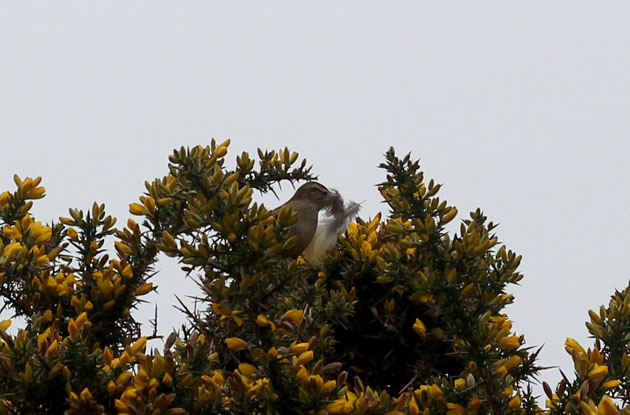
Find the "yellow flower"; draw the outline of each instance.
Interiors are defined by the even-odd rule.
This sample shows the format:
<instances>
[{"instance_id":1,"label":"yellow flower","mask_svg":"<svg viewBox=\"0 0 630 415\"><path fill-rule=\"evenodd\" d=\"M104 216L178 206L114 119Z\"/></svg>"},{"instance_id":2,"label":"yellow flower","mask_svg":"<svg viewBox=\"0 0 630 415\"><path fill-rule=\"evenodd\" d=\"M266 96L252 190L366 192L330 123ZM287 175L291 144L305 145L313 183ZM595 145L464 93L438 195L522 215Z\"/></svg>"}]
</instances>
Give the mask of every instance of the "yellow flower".
<instances>
[{"instance_id":1,"label":"yellow flower","mask_svg":"<svg viewBox=\"0 0 630 415\"><path fill-rule=\"evenodd\" d=\"M331 380L324 383L321 388L321 391L325 393L329 393L335 389L337 385L336 384L336 380Z\"/></svg>"},{"instance_id":2,"label":"yellow flower","mask_svg":"<svg viewBox=\"0 0 630 415\"><path fill-rule=\"evenodd\" d=\"M130 372L124 371L126 372L123 372L117 377L116 384L121 385L125 383L130 379L133 377L132 373Z\"/></svg>"},{"instance_id":3,"label":"yellow flower","mask_svg":"<svg viewBox=\"0 0 630 415\"><path fill-rule=\"evenodd\" d=\"M2 252L2 256L6 258L7 262L12 260L15 256L22 248L22 246L20 242L14 242L6 246Z\"/></svg>"},{"instance_id":4,"label":"yellow flower","mask_svg":"<svg viewBox=\"0 0 630 415\"><path fill-rule=\"evenodd\" d=\"M4 207L8 206L10 198L10 193L7 191L6 191L1 194L0 195L0 206Z\"/></svg>"},{"instance_id":5,"label":"yellow flower","mask_svg":"<svg viewBox=\"0 0 630 415\"><path fill-rule=\"evenodd\" d=\"M114 244L117 249L125 254L130 254L133 252L131 248L127 244L117 241L115 241Z\"/></svg>"},{"instance_id":6,"label":"yellow flower","mask_svg":"<svg viewBox=\"0 0 630 415\"><path fill-rule=\"evenodd\" d=\"M582 347L575 339L571 338L567 338L565 342L565 348L571 355L573 350L577 351L579 354L584 355L585 353L584 349Z\"/></svg>"},{"instance_id":7,"label":"yellow flower","mask_svg":"<svg viewBox=\"0 0 630 415\"><path fill-rule=\"evenodd\" d=\"M30 191L26 197L28 199L40 199L44 197L45 195L45 188L43 187L38 187Z\"/></svg>"},{"instance_id":8,"label":"yellow flower","mask_svg":"<svg viewBox=\"0 0 630 415\"><path fill-rule=\"evenodd\" d=\"M464 415L466 411L464 407L455 403L449 403L451 402L447 403L447 409L448 407L447 415Z\"/></svg>"},{"instance_id":9,"label":"yellow flower","mask_svg":"<svg viewBox=\"0 0 630 415\"><path fill-rule=\"evenodd\" d=\"M47 264L49 259L47 255L44 254L39 256L35 259L34 263L36 266L40 266L46 264Z\"/></svg>"},{"instance_id":10,"label":"yellow flower","mask_svg":"<svg viewBox=\"0 0 630 415\"><path fill-rule=\"evenodd\" d=\"M506 376L508 372L505 366L503 365L497 369L495 373L499 376Z\"/></svg>"},{"instance_id":11,"label":"yellow flower","mask_svg":"<svg viewBox=\"0 0 630 415\"><path fill-rule=\"evenodd\" d=\"M608 396L604 395L600 401L598 407L598 415L616 415L618 414L618 410L614 403L612 401Z\"/></svg>"},{"instance_id":12,"label":"yellow flower","mask_svg":"<svg viewBox=\"0 0 630 415\"><path fill-rule=\"evenodd\" d=\"M54 340L47 349L46 352L46 356L49 358L51 358L57 353L59 345L57 340Z\"/></svg>"},{"instance_id":13,"label":"yellow flower","mask_svg":"<svg viewBox=\"0 0 630 415\"><path fill-rule=\"evenodd\" d=\"M26 383L30 383L33 379L32 367L31 366L29 363L26 363L25 367L24 376L23 378Z\"/></svg>"},{"instance_id":14,"label":"yellow flower","mask_svg":"<svg viewBox=\"0 0 630 415\"><path fill-rule=\"evenodd\" d=\"M457 378L454 383L455 389L463 389L465 386L466 388L466 380L462 378Z\"/></svg>"},{"instance_id":15,"label":"yellow flower","mask_svg":"<svg viewBox=\"0 0 630 415\"><path fill-rule=\"evenodd\" d=\"M135 295L139 296L144 295L151 291L153 287L153 284L150 282L143 284L136 289Z\"/></svg>"},{"instance_id":16,"label":"yellow flower","mask_svg":"<svg viewBox=\"0 0 630 415\"><path fill-rule=\"evenodd\" d=\"M229 308L224 308L218 303L212 303L211 306L214 313L220 315L227 316L231 315L231 312Z\"/></svg>"},{"instance_id":17,"label":"yellow flower","mask_svg":"<svg viewBox=\"0 0 630 415\"><path fill-rule=\"evenodd\" d=\"M608 367L605 365L601 365L595 364L592 370L589 372L588 377L591 380L597 380L601 379L607 375L608 371Z\"/></svg>"},{"instance_id":18,"label":"yellow flower","mask_svg":"<svg viewBox=\"0 0 630 415\"><path fill-rule=\"evenodd\" d=\"M303 365L308 363L313 360L314 356L313 351L306 351L299 356L297 360L297 365Z\"/></svg>"},{"instance_id":19,"label":"yellow flower","mask_svg":"<svg viewBox=\"0 0 630 415\"><path fill-rule=\"evenodd\" d=\"M454 207L450 207L448 211L442 216L442 224L445 224L449 222L456 216L458 212L456 208Z\"/></svg>"},{"instance_id":20,"label":"yellow flower","mask_svg":"<svg viewBox=\"0 0 630 415\"><path fill-rule=\"evenodd\" d=\"M5 331L11 326L11 320L5 320L0 322L0 330Z\"/></svg>"},{"instance_id":21,"label":"yellow flower","mask_svg":"<svg viewBox=\"0 0 630 415\"><path fill-rule=\"evenodd\" d=\"M136 342L130 349L130 355L134 355L141 351L144 351L146 346L147 341L147 337L140 337Z\"/></svg>"},{"instance_id":22,"label":"yellow flower","mask_svg":"<svg viewBox=\"0 0 630 415\"><path fill-rule=\"evenodd\" d=\"M108 365L109 364L110 364L113 358L113 354L112 350L108 347L105 347L104 351L103 349L103 357ZM73 322L72 319L71 322Z\"/></svg>"},{"instance_id":23,"label":"yellow flower","mask_svg":"<svg viewBox=\"0 0 630 415\"><path fill-rule=\"evenodd\" d=\"M347 401L343 400L338 400L328 405L326 409L329 414L342 414L344 411L345 406Z\"/></svg>"},{"instance_id":24,"label":"yellow flower","mask_svg":"<svg viewBox=\"0 0 630 415\"><path fill-rule=\"evenodd\" d=\"M350 224L347 230L348 236L351 237L356 237L358 234L358 225L354 222ZM7 193L8 195L8 192L4 192Z\"/></svg>"},{"instance_id":25,"label":"yellow flower","mask_svg":"<svg viewBox=\"0 0 630 415\"><path fill-rule=\"evenodd\" d=\"M69 228L67 231L68 236L73 240L77 240L78 238L78 234L73 228Z\"/></svg>"},{"instance_id":26,"label":"yellow flower","mask_svg":"<svg viewBox=\"0 0 630 415\"><path fill-rule=\"evenodd\" d=\"M510 409L514 409L519 407L521 404L521 399L519 395L517 395L511 399L508 404L508 406Z\"/></svg>"},{"instance_id":27,"label":"yellow flower","mask_svg":"<svg viewBox=\"0 0 630 415\"><path fill-rule=\"evenodd\" d=\"M361 253L363 258L369 259L373 251L372 249L372 245L368 242L367 241L363 241L361 247Z\"/></svg>"},{"instance_id":28,"label":"yellow flower","mask_svg":"<svg viewBox=\"0 0 630 415\"><path fill-rule=\"evenodd\" d=\"M245 348L247 344L245 341L239 338L235 337L230 337L225 340L226 343L228 347L229 348L233 350L239 350Z\"/></svg>"},{"instance_id":29,"label":"yellow flower","mask_svg":"<svg viewBox=\"0 0 630 415\"><path fill-rule=\"evenodd\" d=\"M157 203L160 205L166 205L171 203L175 200L171 197L166 197L158 199Z\"/></svg>"},{"instance_id":30,"label":"yellow flower","mask_svg":"<svg viewBox=\"0 0 630 415\"><path fill-rule=\"evenodd\" d=\"M514 349L519 347L520 345L520 341L518 336L509 336L503 338L499 340L498 344L500 348L507 349Z\"/></svg>"},{"instance_id":31,"label":"yellow flower","mask_svg":"<svg viewBox=\"0 0 630 415\"><path fill-rule=\"evenodd\" d=\"M296 379L300 381L306 380L306 379L308 376L308 372L304 366L298 366L299 368L298 372L296 374Z\"/></svg>"},{"instance_id":32,"label":"yellow flower","mask_svg":"<svg viewBox=\"0 0 630 415\"><path fill-rule=\"evenodd\" d=\"M173 382L173 378L172 377L169 373L165 373L165 374L162 379L162 382L168 386L171 386Z\"/></svg>"},{"instance_id":33,"label":"yellow flower","mask_svg":"<svg viewBox=\"0 0 630 415\"><path fill-rule=\"evenodd\" d=\"M227 153L227 147L225 146L219 146L215 151L215 155L220 158L220 157L224 157Z\"/></svg>"},{"instance_id":34,"label":"yellow flower","mask_svg":"<svg viewBox=\"0 0 630 415\"><path fill-rule=\"evenodd\" d=\"M419 407L415 399L412 397L409 403L409 415L419 415Z\"/></svg>"},{"instance_id":35,"label":"yellow flower","mask_svg":"<svg viewBox=\"0 0 630 415\"><path fill-rule=\"evenodd\" d=\"M214 382L219 385L223 385L224 381L224 378L222 374L218 371L214 371L212 377L213 382Z\"/></svg>"},{"instance_id":36,"label":"yellow flower","mask_svg":"<svg viewBox=\"0 0 630 415\"><path fill-rule=\"evenodd\" d=\"M269 325L269 321L267 317L263 315L258 315L256 319L256 324L261 327L265 327L265 326Z\"/></svg>"},{"instance_id":37,"label":"yellow flower","mask_svg":"<svg viewBox=\"0 0 630 415\"><path fill-rule=\"evenodd\" d=\"M287 320L289 320L291 323L296 324L301 319L303 315L303 311L294 309L286 312L281 318L282 321Z\"/></svg>"},{"instance_id":38,"label":"yellow flower","mask_svg":"<svg viewBox=\"0 0 630 415\"><path fill-rule=\"evenodd\" d=\"M68 324L68 331L71 337L74 338L75 338L78 332L75 322L73 319L70 319L69 323Z\"/></svg>"},{"instance_id":39,"label":"yellow flower","mask_svg":"<svg viewBox=\"0 0 630 415\"><path fill-rule=\"evenodd\" d=\"M419 319L417 317L413 325L413 330L419 335L422 340L426 337L426 327L422 321Z\"/></svg>"},{"instance_id":40,"label":"yellow flower","mask_svg":"<svg viewBox=\"0 0 630 415\"><path fill-rule=\"evenodd\" d=\"M97 281L97 285L101 293L104 297L109 297L111 293L112 293L114 289L114 285L110 279L98 279Z\"/></svg>"},{"instance_id":41,"label":"yellow flower","mask_svg":"<svg viewBox=\"0 0 630 415\"><path fill-rule=\"evenodd\" d=\"M439 386L438 386L434 384L430 386L430 388L429 393L430 397L436 400L441 398L443 394L443 393Z\"/></svg>"},{"instance_id":42,"label":"yellow flower","mask_svg":"<svg viewBox=\"0 0 630 415\"><path fill-rule=\"evenodd\" d=\"M304 342L302 343L298 343L293 345L289 347L289 352L293 353L300 354L304 352L309 349L309 343Z\"/></svg>"},{"instance_id":43,"label":"yellow flower","mask_svg":"<svg viewBox=\"0 0 630 415\"><path fill-rule=\"evenodd\" d=\"M118 411L125 413L127 412L128 408L127 404L121 400L117 399L115 401L115 406Z\"/></svg>"},{"instance_id":44,"label":"yellow flower","mask_svg":"<svg viewBox=\"0 0 630 415\"><path fill-rule=\"evenodd\" d=\"M474 411L475 410L476 410L480 407L482 402L480 398L476 397L475 397L471 399L468 405L468 408Z\"/></svg>"},{"instance_id":45,"label":"yellow flower","mask_svg":"<svg viewBox=\"0 0 630 415\"><path fill-rule=\"evenodd\" d=\"M258 369L254 366L252 364L246 363L243 363L239 364L239 371L244 375L250 377L257 373Z\"/></svg>"},{"instance_id":46,"label":"yellow flower","mask_svg":"<svg viewBox=\"0 0 630 415\"><path fill-rule=\"evenodd\" d=\"M504 364L507 370L511 369L516 366L520 365L522 363L522 359L519 355L515 355L506 360Z\"/></svg>"},{"instance_id":47,"label":"yellow flower","mask_svg":"<svg viewBox=\"0 0 630 415\"><path fill-rule=\"evenodd\" d=\"M79 329L88 321L88 317L86 312L83 312L77 317L76 322L77 328L79 328Z\"/></svg>"},{"instance_id":48,"label":"yellow flower","mask_svg":"<svg viewBox=\"0 0 630 415\"><path fill-rule=\"evenodd\" d=\"M247 390L247 396L250 397L257 395L264 388L265 384L265 383L258 380L256 383Z\"/></svg>"},{"instance_id":49,"label":"yellow flower","mask_svg":"<svg viewBox=\"0 0 630 415\"><path fill-rule=\"evenodd\" d=\"M118 359L121 366L125 366L130 362L132 358L127 351L124 351L121 355L119 359Z\"/></svg>"},{"instance_id":50,"label":"yellow flower","mask_svg":"<svg viewBox=\"0 0 630 415\"><path fill-rule=\"evenodd\" d=\"M107 391L110 396L113 396L116 391L116 384L112 381L114 380L110 380L107 386Z\"/></svg>"},{"instance_id":51,"label":"yellow flower","mask_svg":"<svg viewBox=\"0 0 630 415\"><path fill-rule=\"evenodd\" d=\"M84 388L81 392L80 395L81 399L86 401L92 399L92 396L88 388Z\"/></svg>"},{"instance_id":52,"label":"yellow flower","mask_svg":"<svg viewBox=\"0 0 630 415\"><path fill-rule=\"evenodd\" d=\"M154 199L150 196L146 196L148 197L141 198L144 205L148 210L150 213L154 213L155 211L155 203Z\"/></svg>"},{"instance_id":53,"label":"yellow flower","mask_svg":"<svg viewBox=\"0 0 630 415\"><path fill-rule=\"evenodd\" d=\"M40 244L46 242L50 240L52 236L52 229L47 226L41 226L39 222L36 222L29 227L29 232L31 236L35 238L35 243Z\"/></svg>"},{"instance_id":54,"label":"yellow flower","mask_svg":"<svg viewBox=\"0 0 630 415\"><path fill-rule=\"evenodd\" d=\"M588 403L584 401L580 401L580 406L582 410L585 415L595 415L597 411L597 409L595 406L594 402L590 399Z\"/></svg>"},{"instance_id":55,"label":"yellow flower","mask_svg":"<svg viewBox=\"0 0 630 415\"><path fill-rule=\"evenodd\" d=\"M329 414L336 414L349 413L353 410L354 404L357 399L357 395L351 392L346 392L343 397L328 405L326 409Z\"/></svg>"},{"instance_id":56,"label":"yellow flower","mask_svg":"<svg viewBox=\"0 0 630 415\"><path fill-rule=\"evenodd\" d=\"M149 214L149 210L144 206L140 204L136 203L131 203L129 206L129 210L131 214L139 216L141 215L145 215Z\"/></svg>"},{"instance_id":57,"label":"yellow flower","mask_svg":"<svg viewBox=\"0 0 630 415\"><path fill-rule=\"evenodd\" d=\"M126 278L131 278L133 275L133 271L131 265L127 264L122 271L121 275Z\"/></svg>"},{"instance_id":58,"label":"yellow flower","mask_svg":"<svg viewBox=\"0 0 630 415\"><path fill-rule=\"evenodd\" d=\"M603 384L602 386L605 391L615 388L621 384L621 381L614 379L616 380L611 380L604 383Z\"/></svg>"}]
</instances>

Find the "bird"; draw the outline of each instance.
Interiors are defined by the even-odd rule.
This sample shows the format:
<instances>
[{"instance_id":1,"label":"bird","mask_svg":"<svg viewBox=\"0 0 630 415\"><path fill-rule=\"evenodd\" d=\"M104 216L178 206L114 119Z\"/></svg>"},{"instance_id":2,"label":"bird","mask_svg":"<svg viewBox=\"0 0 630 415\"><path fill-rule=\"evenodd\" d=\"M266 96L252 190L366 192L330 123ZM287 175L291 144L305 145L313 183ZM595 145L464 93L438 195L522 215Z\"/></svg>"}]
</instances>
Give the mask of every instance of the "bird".
<instances>
[{"instance_id":1,"label":"bird","mask_svg":"<svg viewBox=\"0 0 630 415\"><path fill-rule=\"evenodd\" d=\"M358 212L360 205L352 201L347 208L340 194L334 190L330 190L319 182L311 181L300 186L290 200L272 211L274 215L278 214L282 208L290 207L298 214L298 221L289 229L291 236L297 236L297 242L285 251L285 255L294 258L303 255L308 262L317 263L328 249L334 244L339 233ZM328 218L319 223L319 212L323 210Z\"/></svg>"}]
</instances>

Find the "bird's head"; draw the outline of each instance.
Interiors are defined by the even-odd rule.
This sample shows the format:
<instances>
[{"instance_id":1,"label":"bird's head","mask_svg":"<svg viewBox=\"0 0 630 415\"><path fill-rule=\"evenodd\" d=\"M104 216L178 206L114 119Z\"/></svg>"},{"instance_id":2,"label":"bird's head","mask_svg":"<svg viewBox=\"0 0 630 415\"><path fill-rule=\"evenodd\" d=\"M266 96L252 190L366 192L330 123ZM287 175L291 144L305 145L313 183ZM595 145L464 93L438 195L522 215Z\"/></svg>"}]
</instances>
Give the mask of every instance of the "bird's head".
<instances>
[{"instance_id":1,"label":"bird's head","mask_svg":"<svg viewBox=\"0 0 630 415\"><path fill-rule=\"evenodd\" d=\"M330 190L318 182L308 182L298 188L291 201L302 201L309 202L315 205L318 210L325 209L335 210L337 204L341 203L343 207L343 201L338 193Z\"/></svg>"}]
</instances>

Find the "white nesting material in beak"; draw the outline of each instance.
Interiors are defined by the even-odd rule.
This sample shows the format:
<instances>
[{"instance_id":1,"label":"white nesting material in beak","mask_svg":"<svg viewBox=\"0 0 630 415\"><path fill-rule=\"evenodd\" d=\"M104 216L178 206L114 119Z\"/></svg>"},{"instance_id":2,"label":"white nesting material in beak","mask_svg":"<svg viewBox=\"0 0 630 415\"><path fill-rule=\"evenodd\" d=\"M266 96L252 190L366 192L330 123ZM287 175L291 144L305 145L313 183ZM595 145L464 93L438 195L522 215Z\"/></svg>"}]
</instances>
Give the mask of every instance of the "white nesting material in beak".
<instances>
[{"instance_id":1,"label":"white nesting material in beak","mask_svg":"<svg viewBox=\"0 0 630 415\"><path fill-rule=\"evenodd\" d=\"M338 235L346 229L359 212L360 208L360 204L352 201L347 205L343 204L343 201L339 195L340 203L343 209L333 209L325 211L323 218L319 220L315 234L309 244L301 255L309 262L315 265L319 264L327 251L335 245Z\"/></svg>"}]
</instances>

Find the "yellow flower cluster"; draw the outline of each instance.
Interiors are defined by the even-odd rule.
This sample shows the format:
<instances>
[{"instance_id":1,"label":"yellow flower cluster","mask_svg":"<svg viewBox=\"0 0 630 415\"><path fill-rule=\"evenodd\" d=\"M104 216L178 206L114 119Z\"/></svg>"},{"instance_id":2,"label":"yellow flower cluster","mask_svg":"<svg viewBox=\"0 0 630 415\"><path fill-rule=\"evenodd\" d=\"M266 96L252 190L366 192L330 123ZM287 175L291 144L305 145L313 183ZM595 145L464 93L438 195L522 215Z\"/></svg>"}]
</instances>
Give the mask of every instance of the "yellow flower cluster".
<instances>
[{"instance_id":1,"label":"yellow flower cluster","mask_svg":"<svg viewBox=\"0 0 630 415\"><path fill-rule=\"evenodd\" d=\"M480 209L463 219L458 233L448 233L444 226L458 216L458 210L436 196L441 186L432 181L426 183L417 162L388 150L383 168L388 172L378 189L391 210L387 217L352 223L321 266L283 256L293 242L289 231L299 218L288 210L273 213L253 201L254 189L265 193L282 181L313 180L309 166L294 167L299 155L286 149L275 152L258 151L259 163L242 152L232 170L226 168L229 142L213 142L209 145L174 151L165 177L146 183L146 192L128 210L143 221L128 220L123 228L114 229L115 219L105 215L104 205L95 204L88 212L70 208L69 215L48 226L29 215L33 200L45 196L39 179L13 177L18 189L0 194L0 292L15 312L27 319L28 329L9 335L10 320L0 321L0 413L63 413L67 415L223 413L274 414L278 413L419 415L548 414L616 415L630 410L617 407L628 400L627 374L630 367L626 331L630 324L630 289L615 294L609 306L590 313L589 331L596 339L595 346L587 350L571 338L565 342L576 368L576 382L563 379L554 391L545 383L546 412L536 406L527 385L538 374L536 355L501 310L514 299L507 287L520 281L520 257L501 245ZM198 311L185 310L193 324L165 340L163 351L152 350L130 314L141 298L156 289L151 279L159 252L177 258L186 273L198 276L204 304ZM113 238L115 251L107 253L109 237Z\"/></svg>"},{"instance_id":2,"label":"yellow flower cluster","mask_svg":"<svg viewBox=\"0 0 630 415\"><path fill-rule=\"evenodd\" d=\"M49 260L54 259L59 252L59 249L51 249L48 253L46 246L52 236L52 229L48 226L44 226L38 221L34 221L30 214L25 214L21 219L16 221L13 225L5 225L2 229L2 234L11 241L6 246L0 238L0 257L4 264L9 264L15 261L18 267L28 266L32 267L39 268L47 264Z\"/></svg>"},{"instance_id":3,"label":"yellow flower cluster","mask_svg":"<svg viewBox=\"0 0 630 415\"><path fill-rule=\"evenodd\" d=\"M609 395L603 394L598 403L593 399L593 395L598 391L606 392L616 388L621 385L620 379L609 378L609 367L605 363L605 357L600 351L598 347L586 350L573 338L567 338L565 342L565 349L572 357L578 378L585 379L580 388L571 395L570 399L577 404L577 402L585 415L616 415L619 411ZM554 392L545 384L545 392L548 398L546 402L546 406L552 413L558 406L561 402L561 396ZM563 383L558 388L563 391L566 389Z\"/></svg>"},{"instance_id":4,"label":"yellow flower cluster","mask_svg":"<svg viewBox=\"0 0 630 415\"><path fill-rule=\"evenodd\" d=\"M488 312L481 318L480 327L486 333L488 338L494 339L498 347L505 350L510 350L517 349L521 346L522 338L518 336L511 334L512 326L512 322L508 319L506 315L493 315ZM489 350L493 346L489 344L485 347Z\"/></svg>"},{"instance_id":5,"label":"yellow flower cluster","mask_svg":"<svg viewBox=\"0 0 630 415\"><path fill-rule=\"evenodd\" d=\"M352 223L349 227L347 231L349 246L354 257L359 260L363 260L367 264L373 263L380 251L380 247L381 245L377 233L377 228L380 223L380 213L370 223L361 226L356 223Z\"/></svg>"}]
</instances>

